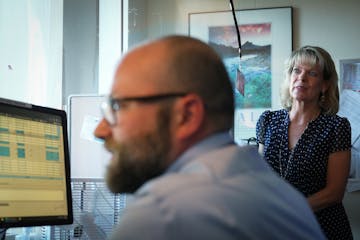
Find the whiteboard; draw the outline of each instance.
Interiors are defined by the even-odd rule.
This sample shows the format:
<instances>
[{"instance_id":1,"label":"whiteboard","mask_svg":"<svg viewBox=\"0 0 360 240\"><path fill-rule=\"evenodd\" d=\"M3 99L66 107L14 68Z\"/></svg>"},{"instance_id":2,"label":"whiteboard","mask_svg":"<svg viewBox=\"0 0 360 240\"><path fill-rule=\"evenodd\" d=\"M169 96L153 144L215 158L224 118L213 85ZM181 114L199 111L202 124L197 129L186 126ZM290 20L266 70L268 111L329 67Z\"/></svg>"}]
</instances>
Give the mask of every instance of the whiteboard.
<instances>
[{"instance_id":1,"label":"whiteboard","mask_svg":"<svg viewBox=\"0 0 360 240\"><path fill-rule=\"evenodd\" d=\"M84 179L96 179L103 180L107 166L110 160L111 154L105 150L102 140L95 137L93 133L102 116L100 109L100 105L105 97L97 95L74 95L69 96L68 103L69 141L70 147L71 171L71 178Z\"/></svg>"}]
</instances>

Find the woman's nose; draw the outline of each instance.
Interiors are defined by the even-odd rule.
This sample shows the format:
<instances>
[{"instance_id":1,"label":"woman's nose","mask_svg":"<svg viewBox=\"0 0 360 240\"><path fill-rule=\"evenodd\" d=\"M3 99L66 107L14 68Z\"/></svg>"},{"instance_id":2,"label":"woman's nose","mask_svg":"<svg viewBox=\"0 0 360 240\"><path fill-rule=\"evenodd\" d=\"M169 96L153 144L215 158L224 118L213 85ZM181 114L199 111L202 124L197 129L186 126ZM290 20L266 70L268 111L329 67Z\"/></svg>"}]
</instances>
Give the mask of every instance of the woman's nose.
<instances>
[{"instance_id":1,"label":"woman's nose","mask_svg":"<svg viewBox=\"0 0 360 240\"><path fill-rule=\"evenodd\" d=\"M304 81L306 77L306 73L307 72L303 71L299 74L299 79L302 81Z\"/></svg>"}]
</instances>

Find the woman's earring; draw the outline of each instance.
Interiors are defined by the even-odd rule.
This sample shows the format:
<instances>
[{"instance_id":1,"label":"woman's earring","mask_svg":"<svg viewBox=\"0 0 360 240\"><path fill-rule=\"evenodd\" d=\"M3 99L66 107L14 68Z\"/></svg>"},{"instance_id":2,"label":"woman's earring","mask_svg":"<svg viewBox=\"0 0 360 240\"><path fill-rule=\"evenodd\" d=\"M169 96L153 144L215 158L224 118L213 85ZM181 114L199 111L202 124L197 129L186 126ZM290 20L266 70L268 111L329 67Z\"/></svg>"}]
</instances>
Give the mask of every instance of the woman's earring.
<instances>
[{"instance_id":1,"label":"woman's earring","mask_svg":"<svg viewBox=\"0 0 360 240\"><path fill-rule=\"evenodd\" d=\"M325 102L325 96L324 92L321 92L320 99L320 104L324 104Z\"/></svg>"}]
</instances>

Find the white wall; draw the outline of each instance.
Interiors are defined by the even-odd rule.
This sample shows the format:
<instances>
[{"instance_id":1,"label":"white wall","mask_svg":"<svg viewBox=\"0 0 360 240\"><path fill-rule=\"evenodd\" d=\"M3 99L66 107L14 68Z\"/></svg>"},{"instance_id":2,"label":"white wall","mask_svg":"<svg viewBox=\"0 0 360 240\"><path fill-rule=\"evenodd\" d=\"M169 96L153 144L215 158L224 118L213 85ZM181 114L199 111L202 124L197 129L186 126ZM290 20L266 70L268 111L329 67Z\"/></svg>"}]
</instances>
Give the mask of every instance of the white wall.
<instances>
[{"instance_id":1,"label":"white wall","mask_svg":"<svg viewBox=\"0 0 360 240\"><path fill-rule=\"evenodd\" d=\"M127 4L121 5L121 1L117 0L100 0L99 3L99 79L102 81L99 81L98 93L104 95L109 93L112 82L115 69L121 55L123 45L122 40L122 33L126 39L127 34L124 32L122 32L122 19L121 14L123 10L122 7L125 7L127 10Z\"/></svg>"},{"instance_id":2,"label":"white wall","mask_svg":"<svg viewBox=\"0 0 360 240\"><path fill-rule=\"evenodd\" d=\"M62 67L63 5L62 1L42 0L33 1L13 0L0 0L0 82L1 86L0 91L0 97L29 102L40 105L61 108L62 80Z\"/></svg>"}]
</instances>

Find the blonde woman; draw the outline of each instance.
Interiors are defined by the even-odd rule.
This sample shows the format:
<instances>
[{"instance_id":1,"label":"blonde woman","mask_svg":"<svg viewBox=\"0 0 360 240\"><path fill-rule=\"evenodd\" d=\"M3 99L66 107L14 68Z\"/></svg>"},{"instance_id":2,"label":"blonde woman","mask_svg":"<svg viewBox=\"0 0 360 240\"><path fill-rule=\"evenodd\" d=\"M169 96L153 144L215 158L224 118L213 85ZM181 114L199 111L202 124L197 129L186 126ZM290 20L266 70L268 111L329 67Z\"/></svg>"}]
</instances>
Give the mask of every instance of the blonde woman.
<instances>
[{"instance_id":1,"label":"blonde woman","mask_svg":"<svg viewBox=\"0 0 360 240\"><path fill-rule=\"evenodd\" d=\"M286 70L286 77L283 85L282 98L283 109L275 111L265 111L258 120L256 131L260 152L264 158L281 177L289 182L305 195L328 239L353 239L349 222L342 203L344 193L349 173L351 153L351 130L349 120L336 115L339 107L339 101L338 78L334 63L329 53L320 47L312 46L305 46L293 52L287 63Z\"/></svg>"}]
</instances>

